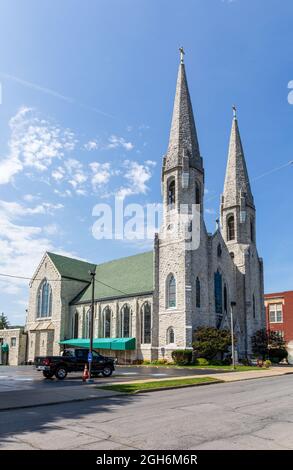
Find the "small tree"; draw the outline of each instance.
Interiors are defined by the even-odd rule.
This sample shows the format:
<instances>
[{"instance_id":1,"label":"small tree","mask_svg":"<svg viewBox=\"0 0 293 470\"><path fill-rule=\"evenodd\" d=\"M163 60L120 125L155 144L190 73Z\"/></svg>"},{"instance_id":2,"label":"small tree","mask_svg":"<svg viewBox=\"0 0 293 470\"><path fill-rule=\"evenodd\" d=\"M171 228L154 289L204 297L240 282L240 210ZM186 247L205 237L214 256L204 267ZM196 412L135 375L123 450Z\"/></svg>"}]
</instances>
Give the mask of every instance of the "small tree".
<instances>
[{"instance_id":1,"label":"small tree","mask_svg":"<svg viewBox=\"0 0 293 470\"><path fill-rule=\"evenodd\" d=\"M194 337L193 348L197 356L211 360L219 353L223 356L223 354L228 352L231 345L231 334L230 330L224 329L219 329L212 327L199 327L194 333ZM234 336L235 345L236 343L236 337Z\"/></svg>"},{"instance_id":2,"label":"small tree","mask_svg":"<svg viewBox=\"0 0 293 470\"><path fill-rule=\"evenodd\" d=\"M262 356L263 360L271 354L273 356L280 356L281 358L286 357L285 341L277 332L273 331L269 331L269 332L265 329L261 329L256 332L254 336L252 336L251 340L252 350L254 354Z\"/></svg>"},{"instance_id":3,"label":"small tree","mask_svg":"<svg viewBox=\"0 0 293 470\"><path fill-rule=\"evenodd\" d=\"M0 329L10 328L9 327L9 323L8 318L4 315L3 311L0 316Z\"/></svg>"}]
</instances>

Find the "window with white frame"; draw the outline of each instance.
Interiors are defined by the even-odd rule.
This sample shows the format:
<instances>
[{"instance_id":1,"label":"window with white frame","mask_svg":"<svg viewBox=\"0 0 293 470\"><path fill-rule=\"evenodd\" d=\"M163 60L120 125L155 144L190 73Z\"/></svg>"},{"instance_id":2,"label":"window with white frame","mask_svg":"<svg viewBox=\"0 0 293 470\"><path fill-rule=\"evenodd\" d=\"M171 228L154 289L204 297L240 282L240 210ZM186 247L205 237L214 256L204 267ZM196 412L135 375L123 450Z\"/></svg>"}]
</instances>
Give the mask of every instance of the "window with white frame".
<instances>
[{"instance_id":1,"label":"window with white frame","mask_svg":"<svg viewBox=\"0 0 293 470\"><path fill-rule=\"evenodd\" d=\"M270 304L269 307L269 319L270 323L282 323L283 321L283 315L282 304L280 303L276 304Z\"/></svg>"},{"instance_id":2,"label":"window with white frame","mask_svg":"<svg viewBox=\"0 0 293 470\"><path fill-rule=\"evenodd\" d=\"M173 274L170 274L167 279L167 304L167 308L172 308L176 307L176 282L175 278Z\"/></svg>"},{"instance_id":3,"label":"window with white frame","mask_svg":"<svg viewBox=\"0 0 293 470\"><path fill-rule=\"evenodd\" d=\"M16 345L16 337L11 337L11 347L15 347Z\"/></svg>"},{"instance_id":4,"label":"window with white frame","mask_svg":"<svg viewBox=\"0 0 293 470\"><path fill-rule=\"evenodd\" d=\"M282 330L276 330L274 331L277 335L278 333L278 336L284 339L284 331Z\"/></svg>"},{"instance_id":5,"label":"window with white frame","mask_svg":"<svg viewBox=\"0 0 293 470\"><path fill-rule=\"evenodd\" d=\"M167 339L167 344L174 344L175 342L175 334L174 329L173 327L169 327L167 330L167 336L166 341Z\"/></svg>"},{"instance_id":6,"label":"window with white frame","mask_svg":"<svg viewBox=\"0 0 293 470\"><path fill-rule=\"evenodd\" d=\"M44 280L41 284L38 290L38 299L37 316L38 318L42 318L51 317L52 313L52 290L50 285L46 279L44 279Z\"/></svg>"}]
</instances>

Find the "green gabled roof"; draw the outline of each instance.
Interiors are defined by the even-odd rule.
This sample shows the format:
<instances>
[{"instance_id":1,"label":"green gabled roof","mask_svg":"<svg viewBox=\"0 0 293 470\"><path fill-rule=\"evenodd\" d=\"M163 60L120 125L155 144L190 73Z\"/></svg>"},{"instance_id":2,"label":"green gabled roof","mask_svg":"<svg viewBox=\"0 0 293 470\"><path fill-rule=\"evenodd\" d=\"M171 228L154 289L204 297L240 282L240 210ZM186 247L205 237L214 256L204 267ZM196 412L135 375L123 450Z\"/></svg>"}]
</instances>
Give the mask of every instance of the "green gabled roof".
<instances>
[{"instance_id":1,"label":"green gabled roof","mask_svg":"<svg viewBox=\"0 0 293 470\"><path fill-rule=\"evenodd\" d=\"M62 277L66 277L75 279L87 282L91 282L91 277L88 272L91 270L95 270L96 266L95 264L90 263L49 252L46 253L50 258L55 266Z\"/></svg>"},{"instance_id":2,"label":"green gabled roof","mask_svg":"<svg viewBox=\"0 0 293 470\"><path fill-rule=\"evenodd\" d=\"M104 263L96 266L95 299L100 300L110 298L122 297L151 292L153 291L153 251L144 253ZM76 297L72 302L74 304L81 302L89 302L91 299L91 285Z\"/></svg>"}]
</instances>

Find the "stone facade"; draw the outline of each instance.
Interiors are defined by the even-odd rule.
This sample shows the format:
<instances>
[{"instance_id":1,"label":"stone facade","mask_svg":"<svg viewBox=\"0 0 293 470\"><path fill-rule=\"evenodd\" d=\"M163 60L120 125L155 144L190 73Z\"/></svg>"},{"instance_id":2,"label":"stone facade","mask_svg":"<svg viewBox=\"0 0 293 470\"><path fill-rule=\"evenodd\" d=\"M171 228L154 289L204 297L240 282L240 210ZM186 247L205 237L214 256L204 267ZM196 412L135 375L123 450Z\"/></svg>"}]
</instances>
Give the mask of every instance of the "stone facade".
<instances>
[{"instance_id":1,"label":"stone facade","mask_svg":"<svg viewBox=\"0 0 293 470\"><path fill-rule=\"evenodd\" d=\"M207 233L204 220L204 168L199 146L184 65L181 61L179 68L169 144L162 166L162 190L164 211L162 226L154 241L152 289L131 289L132 295L102 295L94 300L94 337L104 337L104 308L110 309L110 336L116 338L121 336L121 310L125 304L129 305L131 318L129 336L136 338L136 350L118 352L103 350L104 354L112 355L116 354L120 362L131 362L139 360L170 359L173 350L185 348L192 349L193 331L200 326L231 327L231 302L237 304L233 307L234 329L238 338L237 347L239 357L251 354L250 338L256 330L265 326L263 291L263 264L256 247L256 215L236 115L233 119L224 189L221 201L221 217L215 234ZM71 274L64 273L52 255L45 254L30 284L30 299L26 327L28 338L28 360L33 360L35 355L56 354L60 352L60 341L66 339L88 337L90 300L81 294L90 287L90 279L85 276L81 279L73 265ZM52 290L52 314L38 319L38 296L44 279L49 282ZM151 333L144 337L143 309L147 302L151 309ZM190 242L195 243L191 250L186 248ZM106 276L102 281L111 283ZM119 279L113 289L119 287Z\"/></svg>"},{"instance_id":2,"label":"stone facade","mask_svg":"<svg viewBox=\"0 0 293 470\"><path fill-rule=\"evenodd\" d=\"M26 354L27 336L21 328L11 329L6 329L0 330L0 364L6 365L10 365L15 366L24 364L26 358ZM4 353L2 350L1 345L8 345L8 351Z\"/></svg>"}]
</instances>

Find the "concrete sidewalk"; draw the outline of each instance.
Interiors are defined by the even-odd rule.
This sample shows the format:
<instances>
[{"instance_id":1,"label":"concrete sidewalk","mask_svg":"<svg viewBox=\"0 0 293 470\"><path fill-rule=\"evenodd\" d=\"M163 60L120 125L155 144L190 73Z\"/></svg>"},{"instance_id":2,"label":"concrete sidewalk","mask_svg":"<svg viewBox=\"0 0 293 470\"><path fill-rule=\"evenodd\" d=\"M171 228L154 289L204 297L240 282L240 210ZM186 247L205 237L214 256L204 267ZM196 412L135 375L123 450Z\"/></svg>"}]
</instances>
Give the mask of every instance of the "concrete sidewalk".
<instances>
[{"instance_id":1,"label":"concrete sidewalk","mask_svg":"<svg viewBox=\"0 0 293 470\"><path fill-rule=\"evenodd\" d=\"M207 373L199 376L198 375L190 376L192 375L177 377L172 377L156 379L147 379L128 381L127 384L136 383L143 383L159 381L178 380L196 378L211 377L211 378L220 380L223 382L230 382L246 380L262 378L269 377L280 376L289 374L293 374L293 367L287 366L289 367L283 366L285 367L277 367L265 370L264 369L254 370L239 372L239 371L223 373L215 374L211 375ZM119 382L110 382L105 385L112 385L125 384L125 382ZM101 387L106 386L102 384L101 385L97 385L97 387Z\"/></svg>"},{"instance_id":2,"label":"concrete sidewalk","mask_svg":"<svg viewBox=\"0 0 293 470\"><path fill-rule=\"evenodd\" d=\"M231 372L215 374L211 375L208 373L201 375L191 375L175 377L139 379L125 382L115 381L104 384L96 383L92 385L86 384L80 384L80 386L65 386L59 389L55 388L51 390L47 389L38 389L34 390L30 389L5 391L0 393L0 412L2 411L25 408L43 406L64 403L75 402L94 399L98 400L122 394L120 392L104 390L101 388L106 385L137 383L161 381L176 380L195 378L209 377L220 380L223 382L230 382L254 379L279 376L289 374L293 374L293 367L276 367L268 370L261 370L241 372Z\"/></svg>"}]
</instances>

